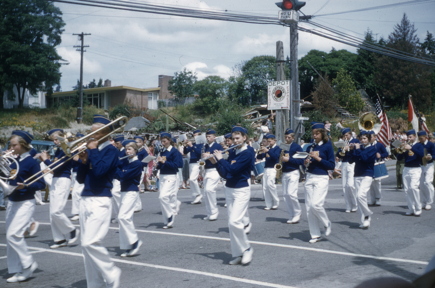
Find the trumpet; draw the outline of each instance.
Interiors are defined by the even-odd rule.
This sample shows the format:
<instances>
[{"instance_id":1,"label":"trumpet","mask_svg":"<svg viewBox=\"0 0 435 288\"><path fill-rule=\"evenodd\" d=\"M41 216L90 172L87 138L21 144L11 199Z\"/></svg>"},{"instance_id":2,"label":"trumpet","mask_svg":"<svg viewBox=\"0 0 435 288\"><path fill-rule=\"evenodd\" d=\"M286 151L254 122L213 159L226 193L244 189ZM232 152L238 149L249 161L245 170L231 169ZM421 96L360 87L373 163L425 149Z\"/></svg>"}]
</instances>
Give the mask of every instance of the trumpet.
<instances>
[{"instance_id":1,"label":"trumpet","mask_svg":"<svg viewBox=\"0 0 435 288\"><path fill-rule=\"evenodd\" d=\"M111 126L115 124L121 125L97 141L100 142L104 139L113 134L117 133L125 127L127 116L122 116L83 137L76 140L70 143L64 142L62 143L66 145L66 150L61 146L66 155L58 159L51 164L43 171L39 172L35 174L23 181L24 185L30 185L39 180L63 165L57 165L62 161L67 162L73 159L75 155L79 154L83 152L87 149L87 143L83 143L92 139L91 135L92 136L106 128ZM4 197L6 197L13 193L17 186L10 185L1 179L0 180L0 188L2 188L4 192ZM80 146L77 145L81 142ZM18 162L17 167L18 169Z\"/></svg>"},{"instance_id":2,"label":"trumpet","mask_svg":"<svg viewBox=\"0 0 435 288\"><path fill-rule=\"evenodd\" d=\"M119 157L119 159L120 161L128 158L132 158L134 156L132 155L125 155L127 156Z\"/></svg>"},{"instance_id":3,"label":"trumpet","mask_svg":"<svg viewBox=\"0 0 435 288\"><path fill-rule=\"evenodd\" d=\"M406 145L410 145L413 144L409 141L408 141L404 143L399 146L400 147L395 148L397 153L400 154L402 154L406 152L407 150L405 148Z\"/></svg>"},{"instance_id":4,"label":"trumpet","mask_svg":"<svg viewBox=\"0 0 435 288\"><path fill-rule=\"evenodd\" d=\"M205 161L213 157L214 157L214 155L210 155L210 156L203 158L201 158L198 162L199 166L205 166ZM230 150L238 147L244 144L242 143L238 144L237 144L230 147L220 152L224 153Z\"/></svg>"}]
</instances>

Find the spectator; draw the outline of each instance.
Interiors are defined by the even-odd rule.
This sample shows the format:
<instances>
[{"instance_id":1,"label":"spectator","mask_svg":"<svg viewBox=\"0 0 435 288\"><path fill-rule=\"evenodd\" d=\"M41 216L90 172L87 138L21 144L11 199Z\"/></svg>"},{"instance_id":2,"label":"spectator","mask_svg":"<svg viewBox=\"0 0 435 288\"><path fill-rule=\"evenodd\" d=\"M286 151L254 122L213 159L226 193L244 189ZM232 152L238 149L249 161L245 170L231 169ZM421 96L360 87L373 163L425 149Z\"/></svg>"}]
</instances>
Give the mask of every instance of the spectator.
<instances>
[{"instance_id":1,"label":"spectator","mask_svg":"<svg viewBox=\"0 0 435 288\"><path fill-rule=\"evenodd\" d=\"M343 119L342 119L336 124L336 128L339 130L340 130L344 128L343 123Z\"/></svg>"}]
</instances>

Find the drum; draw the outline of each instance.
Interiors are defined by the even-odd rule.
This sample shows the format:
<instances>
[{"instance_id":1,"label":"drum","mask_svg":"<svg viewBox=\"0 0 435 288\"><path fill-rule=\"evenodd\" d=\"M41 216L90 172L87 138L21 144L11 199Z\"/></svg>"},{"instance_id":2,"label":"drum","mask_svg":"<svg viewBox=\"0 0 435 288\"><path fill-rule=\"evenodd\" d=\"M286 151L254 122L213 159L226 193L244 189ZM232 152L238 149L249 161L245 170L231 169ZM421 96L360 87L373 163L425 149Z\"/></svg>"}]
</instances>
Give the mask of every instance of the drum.
<instances>
[{"instance_id":1,"label":"drum","mask_svg":"<svg viewBox=\"0 0 435 288\"><path fill-rule=\"evenodd\" d=\"M263 162L257 162L254 167L254 169L253 171L256 178L257 179L261 178L263 176L265 167L265 161L261 161Z\"/></svg>"},{"instance_id":2,"label":"drum","mask_svg":"<svg viewBox=\"0 0 435 288\"><path fill-rule=\"evenodd\" d=\"M378 180L386 178L389 176L388 173L386 166L384 161L379 161L381 162L375 162L374 167L374 177L372 177L376 180Z\"/></svg>"}]
</instances>

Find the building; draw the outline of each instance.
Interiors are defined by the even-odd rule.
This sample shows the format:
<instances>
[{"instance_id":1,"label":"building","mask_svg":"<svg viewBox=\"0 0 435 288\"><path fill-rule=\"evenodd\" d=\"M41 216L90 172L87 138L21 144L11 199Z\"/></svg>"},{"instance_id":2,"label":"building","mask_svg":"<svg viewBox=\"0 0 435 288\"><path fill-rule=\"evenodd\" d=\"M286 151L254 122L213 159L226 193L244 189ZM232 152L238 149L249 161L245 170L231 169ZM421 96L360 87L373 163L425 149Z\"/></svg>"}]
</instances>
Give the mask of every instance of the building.
<instances>
[{"instance_id":1,"label":"building","mask_svg":"<svg viewBox=\"0 0 435 288\"><path fill-rule=\"evenodd\" d=\"M111 86L111 80L105 80L104 87L100 87L85 89L83 91L83 98L85 105L93 105L99 108L105 109L109 109L115 106L124 104L133 106L142 109L158 109L158 102L163 100L167 101L174 98L168 89L169 81L173 76L159 75L159 87L151 88L138 88L126 86ZM78 96L78 90L74 90L70 91L53 93L51 96L47 97L47 106L50 107L56 106L63 103L71 103L75 102Z\"/></svg>"},{"instance_id":2,"label":"building","mask_svg":"<svg viewBox=\"0 0 435 288\"><path fill-rule=\"evenodd\" d=\"M46 99L45 95L47 93L43 91L39 91L35 94L31 94L28 90L25 90L25 92L23 104L24 107L35 108L46 108ZM19 103L18 96L18 91L15 85L12 91L5 91L3 96L3 107L6 109L12 109L18 107Z\"/></svg>"}]
</instances>

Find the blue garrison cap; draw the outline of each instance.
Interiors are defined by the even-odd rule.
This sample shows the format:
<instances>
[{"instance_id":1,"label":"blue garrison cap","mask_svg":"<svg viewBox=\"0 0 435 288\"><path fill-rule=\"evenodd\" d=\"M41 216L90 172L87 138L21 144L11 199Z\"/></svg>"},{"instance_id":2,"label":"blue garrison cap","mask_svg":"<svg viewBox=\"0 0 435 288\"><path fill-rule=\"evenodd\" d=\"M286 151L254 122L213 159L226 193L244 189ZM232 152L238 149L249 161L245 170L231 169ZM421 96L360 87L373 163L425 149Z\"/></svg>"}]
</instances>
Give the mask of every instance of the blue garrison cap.
<instances>
[{"instance_id":1,"label":"blue garrison cap","mask_svg":"<svg viewBox=\"0 0 435 288\"><path fill-rule=\"evenodd\" d=\"M63 129L55 128L56 129L52 129L48 131L47 132L48 137L49 136L54 133L54 132L59 131L62 133L64 133L64 130Z\"/></svg>"},{"instance_id":2,"label":"blue garrison cap","mask_svg":"<svg viewBox=\"0 0 435 288\"><path fill-rule=\"evenodd\" d=\"M206 135L215 134L216 134L216 131L212 129L210 129L206 131Z\"/></svg>"},{"instance_id":3,"label":"blue garrison cap","mask_svg":"<svg viewBox=\"0 0 435 288\"><path fill-rule=\"evenodd\" d=\"M197 129L193 131L194 135L196 133L201 133L201 130Z\"/></svg>"},{"instance_id":4,"label":"blue garrison cap","mask_svg":"<svg viewBox=\"0 0 435 288\"><path fill-rule=\"evenodd\" d=\"M225 139L227 139L232 138L232 134L230 133L228 133L224 135Z\"/></svg>"},{"instance_id":5,"label":"blue garrison cap","mask_svg":"<svg viewBox=\"0 0 435 288\"><path fill-rule=\"evenodd\" d=\"M131 139L126 139L128 140L124 140L122 143L123 146L125 147L127 144L132 143L137 143L135 141Z\"/></svg>"},{"instance_id":6,"label":"blue garrison cap","mask_svg":"<svg viewBox=\"0 0 435 288\"><path fill-rule=\"evenodd\" d=\"M124 139L124 135L120 134L121 135L115 135L112 139L116 142L120 142L124 141L125 137Z\"/></svg>"},{"instance_id":7,"label":"blue garrison cap","mask_svg":"<svg viewBox=\"0 0 435 288\"><path fill-rule=\"evenodd\" d=\"M111 122L110 119L109 119L102 115L95 114L93 117L94 117L93 122L94 123L101 123L105 125L110 123Z\"/></svg>"},{"instance_id":8,"label":"blue garrison cap","mask_svg":"<svg viewBox=\"0 0 435 288\"><path fill-rule=\"evenodd\" d=\"M12 130L12 135L20 136L26 143L30 144L34 138L33 135L26 131L20 130L14 130L13 132Z\"/></svg>"},{"instance_id":9,"label":"blue garrison cap","mask_svg":"<svg viewBox=\"0 0 435 288\"><path fill-rule=\"evenodd\" d=\"M315 122L311 122L311 128L312 130L317 129L324 129L324 123Z\"/></svg>"},{"instance_id":10,"label":"blue garrison cap","mask_svg":"<svg viewBox=\"0 0 435 288\"><path fill-rule=\"evenodd\" d=\"M140 140L145 141L145 139L143 137L139 136L135 136L134 139L142 139Z\"/></svg>"},{"instance_id":11,"label":"blue garrison cap","mask_svg":"<svg viewBox=\"0 0 435 288\"><path fill-rule=\"evenodd\" d=\"M232 130L232 134L234 132L241 132L245 134L247 134L247 130L243 127L239 126L233 126Z\"/></svg>"},{"instance_id":12,"label":"blue garrison cap","mask_svg":"<svg viewBox=\"0 0 435 288\"><path fill-rule=\"evenodd\" d=\"M287 128L285 132L285 135L294 134L294 130L293 130L289 128Z\"/></svg>"},{"instance_id":13,"label":"blue garrison cap","mask_svg":"<svg viewBox=\"0 0 435 288\"><path fill-rule=\"evenodd\" d=\"M416 135L416 131L413 129L412 129L406 132L406 134L407 136L412 135Z\"/></svg>"},{"instance_id":14,"label":"blue garrison cap","mask_svg":"<svg viewBox=\"0 0 435 288\"><path fill-rule=\"evenodd\" d=\"M268 134L264 136L264 138L269 139L275 139L276 138L275 135L271 134Z\"/></svg>"},{"instance_id":15,"label":"blue garrison cap","mask_svg":"<svg viewBox=\"0 0 435 288\"><path fill-rule=\"evenodd\" d=\"M170 140L172 138L170 133L166 132L161 132L160 135L161 138L166 137L168 137Z\"/></svg>"},{"instance_id":16,"label":"blue garrison cap","mask_svg":"<svg viewBox=\"0 0 435 288\"><path fill-rule=\"evenodd\" d=\"M81 138L84 137L84 134L80 133L78 133L75 135L77 138Z\"/></svg>"},{"instance_id":17,"label":"blue garrison cap","mask_svg":"<svg viewBox=\"0 0 435 288\"><path fill-rule=\"evenodd\" d=\"M427 136L427 132L423 130L424 131L420 131L418 132L418 136Z\"/></svg>"},{"instance_id":18,"label":"blue garrison cap","mask_svg":"<svg viewBox=\"0 0 435 288\"><path fill-rule=\"evenodd\" d=\"M343 128L341 131L342 135L347 134L345 133L350 133L351 131L351 129L349 128Z\"/></svg>"}]
</instances>

